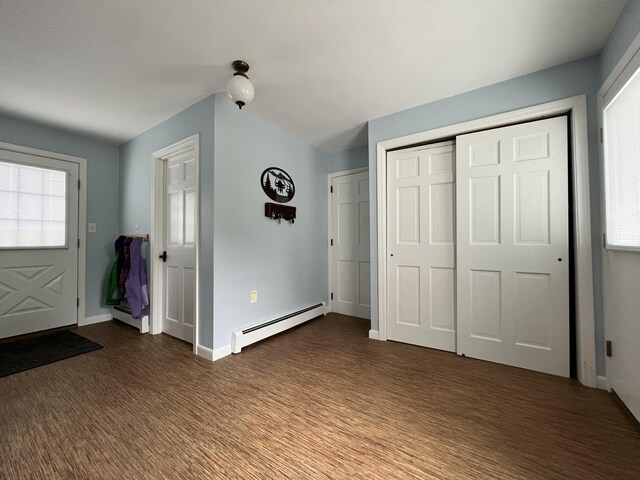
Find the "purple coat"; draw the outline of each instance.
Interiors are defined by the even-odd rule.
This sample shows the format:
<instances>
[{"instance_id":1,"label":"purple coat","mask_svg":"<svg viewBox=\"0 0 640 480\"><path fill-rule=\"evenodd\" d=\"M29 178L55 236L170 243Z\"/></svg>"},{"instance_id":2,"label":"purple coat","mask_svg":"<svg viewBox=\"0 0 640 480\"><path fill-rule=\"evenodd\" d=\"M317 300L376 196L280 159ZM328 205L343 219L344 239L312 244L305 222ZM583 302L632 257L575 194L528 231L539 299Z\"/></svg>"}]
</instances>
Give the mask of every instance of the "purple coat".
<instances>
[{"instance_id":1,"label":"purple coat","mask_svg":"<svg viewBox=\"0 0 640 480\"><path fill-rule=\"evenodd\" d=\"M140 318L141 314L145 307L149 305L148 290L145 261L141 255L142 238L138 237L132 239L130 247L130 268L126 282L126 296L131 311L131 315L135 318Z\"/></svg>"}]
</instances>

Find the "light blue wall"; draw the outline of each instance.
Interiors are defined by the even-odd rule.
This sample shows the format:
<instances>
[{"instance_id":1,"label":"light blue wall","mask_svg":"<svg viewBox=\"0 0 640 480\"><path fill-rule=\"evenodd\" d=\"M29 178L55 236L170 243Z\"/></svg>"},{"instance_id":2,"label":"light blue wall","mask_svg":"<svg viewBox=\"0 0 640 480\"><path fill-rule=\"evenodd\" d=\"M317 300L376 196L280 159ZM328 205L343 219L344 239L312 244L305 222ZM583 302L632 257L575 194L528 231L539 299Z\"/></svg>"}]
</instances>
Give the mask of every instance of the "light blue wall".
<instances>
[{"instance_id":1,"label":"light blue wall","mask_svg":"<svg viewBox=\"0 0 640 480\"><path fill-rule=\"evenodd\" d=\"M175 143L196 133L200 134L200 211L199 276L200 280L199 297L199 341L201 345L211 348L213 344L213 306L212 302L213 282L212 268L213 260L213 166L214 144L214 97L210 96L120 146L120 199L119 220L120 232L126 233L135 232L135 226L139 225L139 232L150 233L151 215L151 156L153 152Z\"/></svg>"},{"instance_id":2,"label":"light blue wall","mask_svg":"<svg viewBox=\"0 0 640 480\"><path fill-rule=\"evenodd\" d=\"M266 122L251 114L250 108L240 110L222 95L217 95L215 109L214 240L214 310L215 321L214 344L216 348L230 344L232 330L258 323L322 301L327 301L327 166L318 150L279 128ZM288 204L297 207L297 217L294 225L285 222L281 224L264 216L264 204L271 201L260 188L260 177L265 168L274 166L281 168L291 175L296 187L296 195ZM249 298L250 290L258 290L258 302L251 305Z\"/></svg>"},{"instance_id":3,"label":"light blue wall","mask_svg":"<svg viewBox=\"0 0 640 480\"><path fill-rule=\"evenodd\" d=\"M196 133L200 133L200 213L200 343L211 349L230 344L232 331L327 299L326 194L327 165L319 151L282 130L252 115L248 108L241 112L223 96L212 96L198 103L133 139L120 147L120 231L133 232L137 223L141 232L149 231L151 216L151 153ZM282 167L291 174L296 185L296 195L291 204L297 206L299 218L294 225L277 223L264 217L264 203L269 200L261 190L259 179L263 170L270 166ZM255 304L249 304L249 290L258 289L259 301Z\"/></svg>"},{"instance_id":4,"label":"light blue wall","mask_svg":"<svg viewBox=\"0 0 640 480\"><path fill-rule=\"evenodd\" d=\"M327 164L328 173L332 173L365 167L369 167L368 148L365 144L364 146L354 148L331 154L325 153L323 161Z\"/></svg>"},{"instance_id":5,"label":"light blue wall","mask_svg":"<svg viewBox=\"0 0 640 480\"><path fill-rule=\"evenodd\" d=\"M106 285L106 279L113 257L113 244L118 228L118 149L117 145L22 121L0 117L0 141L80 157L87 159L87 222L97 223L97 234L87 234L86 264L85 311L87 317L111 312L110 308L104 304Z\"/></svg>"},{"instance_id":6,"label":"light blue wall","mask_svg":"<svg viewBox=\"0 0 640 480\"><path fill-rule=\"evenodd\" d=\"M601 83L604 82L631 43L640 33L640 0L628 0L611 33L601 53Z\"/></svg>"},{"instance_id":7,"label":"light blue wall","mask_svg":"<svg viewBox=\"0 0 640 480\"><path fill-rule=\"evenodd\" d=\"M371 204L371 235L372 329L378 329L377 274L376 161L376 143L385 140L441 127L582 94L587 94L588 110L588 121L591 206L594 288L596 320L597 370L600 375L604 373L604 358L602 348L604 336L602 308L602 271L600 251L600 235L599 178L596 103L596 94L599 86L600 72L599 57L590 57L583 60L562 65L420 106L370 121L368 130Z\"/></svg>"}]
</instances>

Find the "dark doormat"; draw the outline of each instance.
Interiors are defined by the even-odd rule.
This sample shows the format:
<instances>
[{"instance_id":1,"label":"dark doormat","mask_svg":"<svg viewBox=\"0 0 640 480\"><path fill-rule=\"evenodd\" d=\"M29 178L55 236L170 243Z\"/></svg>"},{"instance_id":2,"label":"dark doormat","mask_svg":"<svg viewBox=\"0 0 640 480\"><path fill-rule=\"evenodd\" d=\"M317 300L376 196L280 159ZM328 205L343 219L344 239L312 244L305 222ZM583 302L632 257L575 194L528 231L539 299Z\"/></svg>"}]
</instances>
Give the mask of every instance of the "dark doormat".
<instances>
[{"instance_id":1,"label":"dark doormat","mask_svg":"<svg viewBox=\"0 0 640 480\"><path fill-rule=\"evenodd\" d=\"M6 376L75 356L103 348L101 345L69 331L65 330L32 338L0 344L0 377Z\"/></svg>"}]
</instances>

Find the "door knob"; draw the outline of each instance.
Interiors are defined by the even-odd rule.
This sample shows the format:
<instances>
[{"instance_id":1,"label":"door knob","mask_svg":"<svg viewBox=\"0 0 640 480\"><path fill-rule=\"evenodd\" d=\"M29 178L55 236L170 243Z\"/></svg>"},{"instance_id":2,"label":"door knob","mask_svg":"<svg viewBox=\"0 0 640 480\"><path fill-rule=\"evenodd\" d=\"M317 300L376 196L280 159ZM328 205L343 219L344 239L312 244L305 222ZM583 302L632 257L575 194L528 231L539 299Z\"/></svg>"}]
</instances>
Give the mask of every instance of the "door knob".
<instances>
[{"instance_id":1,"label":"door knob","mask_svg":"<svg viewBox=\"0 0 640 480\"><path fill-rule=\"evenodd\" d=\"M159 254L159 258L163 260L163 262L166 262L167 258L167 253L168 252L164 251L163 252L160 256Z\"/></svg>"}]
</instances>

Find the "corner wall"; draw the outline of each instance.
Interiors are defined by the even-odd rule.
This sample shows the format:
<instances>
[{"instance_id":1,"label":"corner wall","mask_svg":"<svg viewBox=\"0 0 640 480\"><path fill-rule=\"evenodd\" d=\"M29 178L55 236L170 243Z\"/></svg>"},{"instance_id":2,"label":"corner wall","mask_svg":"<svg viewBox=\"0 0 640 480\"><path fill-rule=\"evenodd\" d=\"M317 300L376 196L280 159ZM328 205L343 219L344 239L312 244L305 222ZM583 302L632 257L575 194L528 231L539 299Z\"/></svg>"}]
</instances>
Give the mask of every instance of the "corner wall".
<instances>
[{"instance_id":1,"label":"corner wall","mask_svg":"<svg viewBox=\"0 0 640 480\"><path fill-rule=\"evenodd\" d=\"M628 0L615 25L600 55L600 85L604 82L613 69L624 54L632 42L640 33L640 0Z\"/></svg>"},{"instance_id":2,"label":"corner wall","mask_svg":"<svg viewBox=\"0 0 640 480\"><path fill-rule=\"evenodd\" d=\"M369 168L368 148L365 144L365 146L358 147L330 154L326 153L323 154L328 169L328 173L332 173L365 167Z\"/></svg>"},{"instance_id":3,"label":"corner wall","mask_svg":"<svg viewBox=\"0 0 640 480\"><path fill-rule=\"evenodd\" d=\"M114 144L27 122L4 117L0 117L0 141L79 157L87 158L87 222L97 223L97 232L86 234L86 261L85 316L88 317L110 313L112 309L104 303L106 295L106 282L113 260L113 243L118 230L118 147ZM87 228L86 224L78 228Z\"/></svg>"},{"instance_id":4,"label":"corner wall","mask_svg":"<svg viewBox=\"0 0 640 480\"><path fill-rule=\"evenodd\" d=\"M214 140L214 97L210 96L186 109L120 146L120 186L119 233L134 233L137 225L140 233L149 233L151 227L152 153L195 134L200 134L200 179L199 192L200 196L199 225L200 229L199 246L199 310L200 316L198 337L201 345L211 349L213 345L213 304L212 300L213 284L212 266L213 262L213 171Z\"/></svg>"},{"instance_id":5,"label":"corner wall","mask_svg":"<svg viewBox=\"0 0 640 480\"><path fill-rule=\"evenodd\" d=\"M370 121L368 133L369 143L369 162L371 202L370 218L371 250L372 314L371 329L378 330L377 261L377 189L376 144L381 141L463 122L583 94L587 94L588 122L589 174L592 232L592 245L597 366L598 375L604 374L604 355L601 346L604 340L602 297L602 265L600 253L600 200L596 98L600 76L599 57L594 56L582 60L565 64L406 110Z\"/></svg>"},{"instance_id":6,"label":"corner wall","mask_svg":"<svg viewBox=\"0 0 640 480\"><path fill-rule=\"evenodd\" d=\"M217 95L215 101L214 241L214 312L215 318L214 349L230 344L232 331L271 319L323 301L327 303L327 166L320 151L283 130L253 115L249 107L241 111L223 95ZM294 225L287 222L279 223L264 216L264 204L271 201L262 190L260 180L262 172L269 167L282 167L292 178L296 188L295 197L287 204L297 207L297 218ZM258 290L258 302L251 305L249 295L251 290Z\"/></svg>"}]
</instances>

